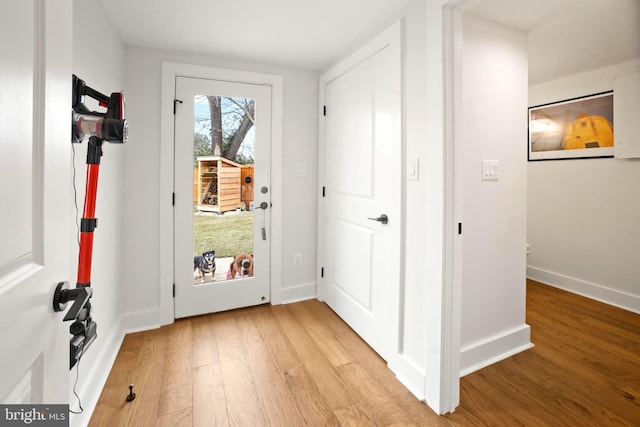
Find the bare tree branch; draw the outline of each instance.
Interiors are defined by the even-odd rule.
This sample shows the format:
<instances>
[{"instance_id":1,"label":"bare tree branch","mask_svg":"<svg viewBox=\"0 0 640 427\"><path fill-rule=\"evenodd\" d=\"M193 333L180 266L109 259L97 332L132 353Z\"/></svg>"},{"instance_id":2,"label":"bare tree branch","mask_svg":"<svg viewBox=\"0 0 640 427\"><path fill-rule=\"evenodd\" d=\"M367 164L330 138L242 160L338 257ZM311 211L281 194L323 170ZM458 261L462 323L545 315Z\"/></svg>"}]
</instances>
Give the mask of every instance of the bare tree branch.
<instances>
[{"instance_id":1,"label":"bare tree branch","mask_svg":"<svg viewBox=\"0 0 640 427\"><path fill-rule=\"evenodd\" d=\"M254 115L255 109L255 101L253 100L249 100L245 99L245 105L238 103L235 99L231 98L227 98L228 100L243 110L246 116L250 119L252 124L255 125Z\"/></svg>"},{"instance_id":2,"label":"bare tree branch","mask_svg":"<svg viewBox=\"0 0 640 427\"><path fill-rule=\"evenodd\" d=\"M254 122L253 118L255 111L255 102L252 100L247 103L247 107L241 123L237 131L233 137L229 146L224 153L224 157L233 160L236 156L241 145L250 129L254 126Z\"/></svg>"}]
</instances>

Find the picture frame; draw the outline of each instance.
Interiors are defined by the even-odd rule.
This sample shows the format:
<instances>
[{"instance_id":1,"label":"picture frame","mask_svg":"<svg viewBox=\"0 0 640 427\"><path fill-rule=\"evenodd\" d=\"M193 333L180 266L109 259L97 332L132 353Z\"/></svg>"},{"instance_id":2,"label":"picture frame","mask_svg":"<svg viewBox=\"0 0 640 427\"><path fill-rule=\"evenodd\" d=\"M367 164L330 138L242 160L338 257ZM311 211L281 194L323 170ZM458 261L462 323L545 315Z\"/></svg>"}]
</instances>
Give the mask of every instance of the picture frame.
<instances>
[{"instance_id":1,"label":"picture frame","mask_svg":"<svg viewBox=\"0 0 640 427\"><path fill-rule=\"evenodd\" d=\"M529 120L528 161L547 160L614 157L613 120L613 90L589 95L555 102L529 107L528 112Z\"/></svg>"}]
</instances>

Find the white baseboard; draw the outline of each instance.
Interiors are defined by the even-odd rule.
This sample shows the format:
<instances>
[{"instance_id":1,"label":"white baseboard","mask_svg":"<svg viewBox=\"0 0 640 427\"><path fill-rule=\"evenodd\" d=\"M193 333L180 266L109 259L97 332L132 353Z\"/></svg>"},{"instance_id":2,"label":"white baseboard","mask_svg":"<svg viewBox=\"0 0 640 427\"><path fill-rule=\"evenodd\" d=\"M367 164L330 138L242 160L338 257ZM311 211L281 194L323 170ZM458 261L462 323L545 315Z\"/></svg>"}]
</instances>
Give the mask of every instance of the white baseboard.
<instances>
[{"instance_id":1,"label":"white baseboard","mask_svg":"<svg viewBox=\"0 0 640 427\"><path fill-rule=\"evenodd\" d=\"M308 283L285 288L282 288L282 304L292 303L310 299L316 298L316 282Z\"/></svg>"},{"instance_id":2,"label":"white baseboard","mask_svg":"<svg viewBox=\"0 0 640 427\"><path fill-rule=\"evenodd\" d=\"M130 333L154 329L162 326L160 309L158 308L149 309L125 314L123 321L123 331L126 333Z\"/></svg>"},{"instance_id":3,"label":"white baseboard","mask_svg":"<svg viewBox=\"0 0 640 427\"><path fill-rule=\"evenodd\" d=\"M120 318L105 341L101 351L94 359L90 365L83 365L81 359L79 368L81 377L84 377L84 384L80 390L77 390L82 402L83 410L82 414L70 414L69 426L87 426L93 413L116 358L124 338L123 325L123 317ZM70 378L75 381L76 370L75 368L70 371ZM79 410L77 409L75 398L70 401L71 407L75 410ZM73 384L69 387L73 388Z\"/></svg>"},{"instance_id":4,"label":"white baseboard","mask_svg":"<svg viewBox=\"0 0 640 427\"><path fill-rule=\"evenodd\" d=\"M560 274L552 272L535 267L527 266L527 278L577 294L611 305L636 313L640 313L640 296L630 294L603 286Z\"/></svg>"},{"instance_id":5,"label":"white baseboard","mask_svg":"<svg viewBox=\"0 0 640 427\"><path fill-rule=\"evenodd\" d=\"M529 325L525 324L517 328L505 332L499 335L493 336L487 339L462 348L460 361L461 377L528 349L534 346L530 340L530 329Z\"/></svg>"},{"instance_id":6,"label":"white baseboard","mask_svg":"<svg viewBox=\"0 0 640 427\"><path fill-rule=\"evenodd\" d=\"M425 400L424 388L425 382L425 373L419 369L417 365L402 355L398 355L394 358L393 362L388 364L390 370L394 373L396 377L418 400L423 401Z\"/></svg>"}]
</instances>

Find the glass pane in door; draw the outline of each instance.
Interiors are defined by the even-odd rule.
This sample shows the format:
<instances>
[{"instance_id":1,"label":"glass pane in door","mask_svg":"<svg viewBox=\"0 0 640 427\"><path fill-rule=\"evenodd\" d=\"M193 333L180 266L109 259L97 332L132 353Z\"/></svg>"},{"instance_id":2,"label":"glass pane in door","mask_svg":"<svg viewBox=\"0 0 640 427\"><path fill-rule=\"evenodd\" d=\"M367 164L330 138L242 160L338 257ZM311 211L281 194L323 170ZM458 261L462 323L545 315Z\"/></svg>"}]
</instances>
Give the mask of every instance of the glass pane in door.
<instances>
[{"instance_id":1,"label":"glass pane in door","mask_svg":"<svg viewBox=\"0 0 640 427\"><path fill-rule=\"evenodd\" d=\"M255 138L255 100L250 98L230 97L210 95L195 95L194 101L193 176L193 221L194 285L253 277L254 219L254 160Z\"/></svg>"}]
</instances>

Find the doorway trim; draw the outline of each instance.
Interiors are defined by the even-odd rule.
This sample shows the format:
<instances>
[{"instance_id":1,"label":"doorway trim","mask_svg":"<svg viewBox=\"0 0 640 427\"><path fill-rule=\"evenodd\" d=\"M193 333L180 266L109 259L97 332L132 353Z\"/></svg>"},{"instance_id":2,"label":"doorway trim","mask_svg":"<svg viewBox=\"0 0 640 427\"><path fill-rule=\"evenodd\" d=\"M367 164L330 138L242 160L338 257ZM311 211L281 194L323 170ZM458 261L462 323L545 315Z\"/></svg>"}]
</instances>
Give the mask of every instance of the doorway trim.
<instances>
[{"instance_id":1,"label":"doorway trim","mask_svg":"<svg viewBox=\"0 0 640 427\"><path fill-rule=\"evenodd\" d=\"M443 289L442 295L443 307L442 363L440 413L452 413L460 402L460 362L462 319L462 259L464 238L462 234L463 189L462 184L463 170L460 163L464 155L459 137L463 125L460 120L461 115L462 65L462 13L458 8L470 0L444 0L442 5L443 93L444 177L444 196Z\"/></svg>"},{"instance_id":2,"label":"doorway trim","mask_svg":"<svg viewBox=\"0 0 640 427\"><path fill-rule=\"evenodd\" d=\"M175 127L173 109L175 94L176 77L188 77L251 84L269 85L272 89L271 158L271 200L272 204L271 217L270 301L272 305L280 304L282 300L281 270L282 226L282 164L283 76L277 75L170 62L162 62L160 153L160 192L159 199L160 229L159 244L160 258L160 324L172 324L175 318L173 293L174 275L174 211L172 202L174 189L174 147Z\"/></svg>"}]
</instances>

